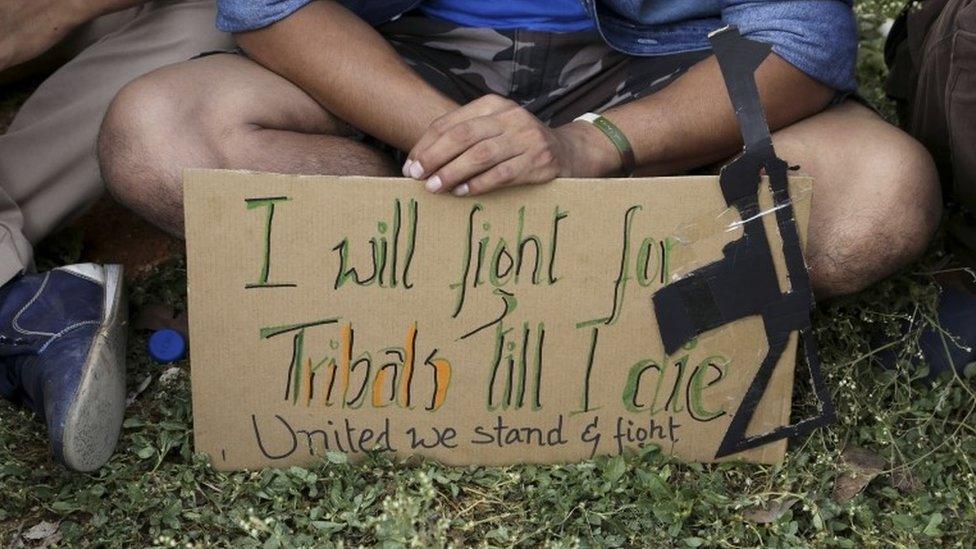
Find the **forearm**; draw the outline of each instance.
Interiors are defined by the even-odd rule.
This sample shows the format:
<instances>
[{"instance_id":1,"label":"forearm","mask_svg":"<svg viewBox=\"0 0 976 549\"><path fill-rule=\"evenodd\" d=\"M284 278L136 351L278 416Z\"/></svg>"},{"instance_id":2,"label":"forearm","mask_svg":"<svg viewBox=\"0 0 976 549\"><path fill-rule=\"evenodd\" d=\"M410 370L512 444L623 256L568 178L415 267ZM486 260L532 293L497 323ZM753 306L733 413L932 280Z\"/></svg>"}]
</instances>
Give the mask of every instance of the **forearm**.
<instances>
[{"instance_id":1,"label":"forearm","mask_svg":"<svg viewBox=\"0 0 976 549\"><path fill-rule=\"evenodd\" d=\"M63 39L74 29L102 15L141 3L142 0L0 0L0 71L25 63L41 55Z\"/></svg>"},{"instance_id":2,"label":"forearm","mask_svg":"<svg viewBox=\"0 0 976 549\"><path fill-rule=\"evenodd\" d=\"M742 146L740 131L716 59L712 57L699 63L672 84L660 92L603 113L627 135L634 149L639 175L658 175L679 173L733 156ZM771 55L757 71L757 82L770 127L774 131L818 112L826 106L833 96L833 90L809 77L776 55Z\"/></svg>"},{"instance_id":3,"label":"forearm","mask_svg":"<svg viewBox=\"0 0 976 549\"><path fill-rule=\"evenodd\" d=\"M66 19L65 23L72 28L82 25L99 17L138 5L146 2L149 0L68 0L52 5L52 9L62 13Z\"/></svg>"},{"instance_id":4,"label":"forearm","mask_svg":"<svg viewBox=\"0 0 976 549\"><path fill-rule=\"evenodd\" d=\"M409 150L434 119L454 109L458 106L423 80L406 64L378 32L342 6L332 2L314 2L285 19L266 28L237 35L238 44L257 62L295 83L330 112L358 129L402 150Z\"/></svg>"}]
</instances>

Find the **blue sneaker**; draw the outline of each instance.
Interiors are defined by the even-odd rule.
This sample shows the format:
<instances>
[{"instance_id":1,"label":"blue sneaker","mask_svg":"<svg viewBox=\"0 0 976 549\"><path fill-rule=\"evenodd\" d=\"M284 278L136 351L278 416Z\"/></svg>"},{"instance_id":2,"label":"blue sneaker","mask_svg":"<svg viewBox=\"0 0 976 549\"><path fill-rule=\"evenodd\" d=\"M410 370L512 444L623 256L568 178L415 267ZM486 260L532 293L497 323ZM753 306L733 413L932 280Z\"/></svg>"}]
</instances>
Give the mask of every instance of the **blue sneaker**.
<instances>
[{"instance_id":1,"label":"blue sneaker","mask_svg":"<svg viewBox=\"0 0 976 549\"><path fill-rule=\"evenodd\" d=\"M127 309L123 290L122 267L115 265L80 264L55 269L46 273L21 276L0 288L0 390L7 397L32 409L46 421L52 450L55 458L70 469L83 472L94 471L108 461L114 451L121 428L125 404L125 346Z\"/></svg>"}]
</instances>

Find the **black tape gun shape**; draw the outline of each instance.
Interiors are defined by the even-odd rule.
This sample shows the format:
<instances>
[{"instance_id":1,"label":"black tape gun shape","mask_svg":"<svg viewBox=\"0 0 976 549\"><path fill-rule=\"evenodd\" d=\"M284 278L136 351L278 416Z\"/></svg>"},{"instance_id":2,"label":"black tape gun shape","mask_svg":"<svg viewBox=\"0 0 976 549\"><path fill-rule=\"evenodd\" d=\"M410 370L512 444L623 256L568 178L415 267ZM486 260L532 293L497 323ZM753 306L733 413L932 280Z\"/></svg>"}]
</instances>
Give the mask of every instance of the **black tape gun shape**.
<instances>
[{"instance_id":1,"label":"black tape gun shape","mask_svg":"<svg viewBox=\"0 0 976 549\"><path fill-rule=\"evenodd\" d=\"M723 247L723 259L699 269L659 290L652 298L665 351L670 355L693 338L746 317L760 315L763 321L768 350L738 409L735 413L715 456L720 458L789 437L800 436L834 421L835 414L831 398L824 382L810 320L813 296L796 226L788 189L788 165L776 156L755 80L755 71L771 52L771 46L744 39L734 26L713 32L710 39L732 101L745 143L744 151L721 170L720 185L727 204L737 209L742 220L743 236ZM800 333L815 393L819 402L819 415L761 434L747 436L748 426L766 390L773 372L795 330ZM759 193L764 169L769 179L777 226L781 237L790 286L789 292L782 293L777 279L771 246L763 224L764 213L759 206Z\"/></svg>"}]
</instances>

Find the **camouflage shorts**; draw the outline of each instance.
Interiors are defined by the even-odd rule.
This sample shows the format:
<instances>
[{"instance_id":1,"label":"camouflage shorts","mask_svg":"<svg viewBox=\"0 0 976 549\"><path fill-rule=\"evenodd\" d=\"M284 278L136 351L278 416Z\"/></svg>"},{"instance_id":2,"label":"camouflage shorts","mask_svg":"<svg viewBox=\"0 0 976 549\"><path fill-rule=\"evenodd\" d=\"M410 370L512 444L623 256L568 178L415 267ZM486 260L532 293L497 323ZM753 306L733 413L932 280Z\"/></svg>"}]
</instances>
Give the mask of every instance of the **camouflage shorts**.
<instances>
[{"instance_id":1,"label":"camouflage shorts","mask_svg":"<svg viewBox=\"0 0 976 549\"><path fill-rule=\"evenodd\" d=\"M413 16L405 16L377 28L409 65L429 83L461 105L491 92L510 98L553 126L559 126L586 112L598 112L659 91L672 82L693 65L710 55L710 50L653 57L628 56L608 47L595 30L569 33L555 33L521 30L501 30L463 27L443 21Z\"/></svg>"}]
</instances>

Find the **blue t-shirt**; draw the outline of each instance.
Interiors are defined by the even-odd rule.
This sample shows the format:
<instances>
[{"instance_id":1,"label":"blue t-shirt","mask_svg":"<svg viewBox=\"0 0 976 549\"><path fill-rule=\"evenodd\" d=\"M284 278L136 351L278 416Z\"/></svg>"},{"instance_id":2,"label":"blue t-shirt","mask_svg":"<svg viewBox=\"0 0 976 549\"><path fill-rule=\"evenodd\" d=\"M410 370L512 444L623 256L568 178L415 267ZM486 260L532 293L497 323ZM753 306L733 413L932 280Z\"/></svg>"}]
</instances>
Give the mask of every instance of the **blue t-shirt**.
<instances>
[{"instance_id":1,"label":"blue t-shirt","mask_svg":"<svg viewBox=\"0 0 976 549\"><path fill-rule=\"evenodd\" d=\"M549 32L572 32L590 29L594 26L593 21L579 0L427 0L418 6L419 11L430 17L445 20L461 26L501 29L525 29Z\"/></svg>"},{"instance_id":2,"label":"blue t-shirt","mask_svg":"<svg viewBox=\"0 0 976 549\"><path fill-rule=\"evenodd\" d=\"M508 25L519 26L526 24L526 8L538 17L529 28L559 28L570 13L583 14L581 3L598 12L601 37L613 48L630 55L664 55L709 49L708 33L727 25L736 25L746 38L770 44L776 54L815 79L837 90L848 92L856 90L855 65L858 43L857 26L851 0L481 0L485 5L471 6L479 0L428 0L427 13L451 20L462 16L467 19L461 23L500 28L501 23L494 18L504 13ZM217 0L217 27L224 31L238 33L266 27L289 16L314 0ZM380 25L417 7L417 0L338 0L371 25ZM581 28L570 25L561 28L572 30Z\"/></svg>"}]
</instances>

